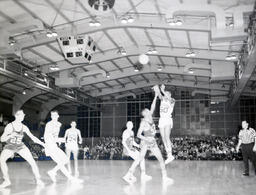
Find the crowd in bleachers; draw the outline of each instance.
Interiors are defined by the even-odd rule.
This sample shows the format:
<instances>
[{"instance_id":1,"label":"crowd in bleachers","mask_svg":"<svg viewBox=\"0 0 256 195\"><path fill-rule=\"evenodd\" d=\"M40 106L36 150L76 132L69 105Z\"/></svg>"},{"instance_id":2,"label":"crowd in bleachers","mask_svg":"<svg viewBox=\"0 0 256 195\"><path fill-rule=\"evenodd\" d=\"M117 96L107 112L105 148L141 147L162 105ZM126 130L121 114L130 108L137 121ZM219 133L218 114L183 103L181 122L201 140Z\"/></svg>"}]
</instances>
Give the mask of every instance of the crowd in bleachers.
<instances>
[{"instance_id":1,"label":"crowd in bleachers","mask_svg":"<svg viewBox=\"0 0 256 195\"><path fill-rule=\"evenodd\" d=\"M237 142L237 137L228 137L206 136L186 136L184 137L178 137L172 138L173 150L173 154L176 159L187 160L242 160L241 152L237 153L235 149ZM87 148L85 154L85 158L90 159L126 159L129 157L124 156L122 152L122 147L121 138L117 137L106 137L108 138L102 138L100 142L91 148ZM165 157L165 152L163 144L161 138L157 138L158 145L162 152ZM146 157L150 159L155 159L150 153Z\"/></svg>"},{"instance_id":2,"label":"crowd in bleachers","mask_svg":"<svg viewBox=\"0 0 256 195\"><path fill-rule=\"evenodd\" d=\"M175 159L186 160L241 160L242 156L240 152L238 154L235 150L237 142L237 137L229 137L207 136L184 136L182 137L175 137L171 139L173 146L173 154L175 157ZM103 160L109 159L114 160L131 159L125 155L124 157L121 137L102 137L92 146L80 146L79 159L86 159ZM45 156L44 149L39 145L33 143L29 144L26 143L35 159L48 159ZM157 138L157 142L165 158L165 150L162 141L160 137ZM155 159L155 157L149 152L145 158L151 159ZM136 143L140 141L136 139Z\"/></svg>"}]
</instances>

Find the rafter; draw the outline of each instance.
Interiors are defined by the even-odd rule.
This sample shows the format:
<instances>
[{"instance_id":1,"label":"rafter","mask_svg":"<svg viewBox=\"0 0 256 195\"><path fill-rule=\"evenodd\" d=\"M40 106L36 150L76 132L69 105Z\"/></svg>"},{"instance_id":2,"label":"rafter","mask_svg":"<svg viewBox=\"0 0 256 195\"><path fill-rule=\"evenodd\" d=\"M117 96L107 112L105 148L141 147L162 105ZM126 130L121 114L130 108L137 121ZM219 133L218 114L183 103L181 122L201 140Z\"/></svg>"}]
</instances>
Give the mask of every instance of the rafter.
<instances>
[{"instance_id":1,"label":"rafter","mask_svg":"<svg viewBox=\"0 0 256 195\"><path fill-rule=\"evenodd\" d=\"M125 33L126 33L133 43L134 44L138 47L138 44L130 32L127 28L124 28Z\"/></svg>"},{"instance_id":2,"label":"rafter","mask_svg":"<svg viewBox=\"0 0 256 195\"><path fill-rule=\"evenodd\" d=\"M142 75L141 73L141 77L148 83L150 82L143 73Z\"/></svg>"},{"instance_id":3,"label":"rafter","mask_svg":"<svg viewBox=\"0 0 256 195\"><path fill-rule=\"evenodd\" d=\"M123 72L123 69L119 67L117 63L113 60L110 60L111 63L121 72Z\"/></svg>"}]
</instances>

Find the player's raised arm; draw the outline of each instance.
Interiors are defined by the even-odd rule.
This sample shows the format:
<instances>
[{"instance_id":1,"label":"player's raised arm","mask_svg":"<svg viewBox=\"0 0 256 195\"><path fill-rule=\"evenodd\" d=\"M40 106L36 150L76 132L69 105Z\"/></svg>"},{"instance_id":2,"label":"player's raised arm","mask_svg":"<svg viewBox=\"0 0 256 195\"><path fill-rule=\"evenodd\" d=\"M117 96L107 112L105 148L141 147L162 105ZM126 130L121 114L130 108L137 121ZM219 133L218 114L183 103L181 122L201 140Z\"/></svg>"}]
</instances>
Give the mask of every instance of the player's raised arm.
<instances>
[{"instance_id":1,"label":"player's raised arm","mask_svg":"<svg viewBox=\"0 0 256 195\"><path fill-rule=\"evenodd\" d=\"M150 110L151 114L153 114L155 110L157 97L158 96L155 92L155 95L152 103L151 106Z\"/></svg>"}]
</instances>

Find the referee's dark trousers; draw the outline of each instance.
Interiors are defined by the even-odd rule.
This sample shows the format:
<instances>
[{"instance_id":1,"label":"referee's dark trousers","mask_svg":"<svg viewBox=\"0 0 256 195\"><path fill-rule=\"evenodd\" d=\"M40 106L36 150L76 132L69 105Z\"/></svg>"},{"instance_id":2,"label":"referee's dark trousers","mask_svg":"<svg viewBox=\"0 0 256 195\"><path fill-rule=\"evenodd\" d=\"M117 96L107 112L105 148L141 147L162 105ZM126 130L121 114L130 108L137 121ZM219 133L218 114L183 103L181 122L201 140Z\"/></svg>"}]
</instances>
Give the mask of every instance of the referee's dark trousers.
<instances>
[{"instance_id":1,"label":"referee's dark trousers","mask_svg":"<svg viewBox=\"0 0 256 195\"><path fill-rule=\"evenodd\" d=\"M255 152L253 152L254 143L251 143L247 144L241 144L242 153L245 170L246 171L244 172L249 174L249 159L250 159L254 167L255 172L256 174L256 156Z\"/></svg>"}]
</instances>

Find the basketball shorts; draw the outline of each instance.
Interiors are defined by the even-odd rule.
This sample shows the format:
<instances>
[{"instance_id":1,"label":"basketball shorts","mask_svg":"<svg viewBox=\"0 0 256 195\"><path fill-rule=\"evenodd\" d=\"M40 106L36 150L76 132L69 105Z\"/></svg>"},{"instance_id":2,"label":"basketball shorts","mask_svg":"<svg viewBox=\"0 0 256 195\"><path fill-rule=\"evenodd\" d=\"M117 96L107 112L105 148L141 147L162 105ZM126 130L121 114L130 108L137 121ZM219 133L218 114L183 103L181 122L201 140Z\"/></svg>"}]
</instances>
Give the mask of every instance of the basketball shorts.
<instances>
[{"instance_id":1,"label":"basketball shorts","mask_svg":"<svg viewBox=\"0 0 256 195\"><path fill-rule=\"evenodd\" d=\"M138 153L140 152L134 148L130 148L130 150L133 152L128 153L127 149L125 148L123 149L123 153L125 156L129 156L132 157L134 160L134 155L135 157L137 152ZM131 155L132 155L133 156L131 156Z\"/></svg>"},{"instance_id":2,"label":"basketball shorts","mask_svg":"<svg viewBox=\"0 0 256 195\"><path fill-rule=\"evenodd\" d=\"M159 128L163 128L167 126L171 126L172 129L173 125L173 119L171 118L162 118L160 117L158 126Z\"/></svg>"},{"instance_id":3,"label":"basketball shorts","mask_svg":"<svg viewBox=\"0 0 256 195\"><path fill-rule=\"evenodd\" d=\"M77 143L66 143L66 150L74 151L78 151L79 150L78 145Z\"/></svg>"},{"instance_id":4,"label":"basketball shorts","mask_svg":"<svg viewBox=\"0 0 256 195\"><path fill-rule=\"evenodd\" d=\"M18 145L12 144L6 144L4 147L4 149L10 150L14 152L15 153L16 153L25 148L27 148L25 144L23 143Z\"/></svg>"},{"instance_id":5,"label":"basketball shorts","mask_svg":"<svg viewBox=\"0 0 256 195\"><path fill-rule=\"evenodd\" d=\"M141 148L147 147L147 149L151 149L157 147L158 147L156 140L155 139L153 140L149 142L150 141L141 140L140 147Z\"/></svg>"},{"instance_id":6,"label":"basketball shorts","mask_svg":"<svg viewBox=\"0 0 256 195\"><path fill-rule=\"evenodd\" d=\"M64 165L68 163L69 161L67 156L64 151L60 149L57 145L58 144L53 144L47 145L46 143L45 148L45 152L46 156L50 156L54 162L55 161L58 164L62 164Z\"/></svg>"}]
</instances>

